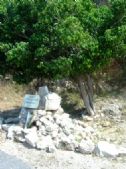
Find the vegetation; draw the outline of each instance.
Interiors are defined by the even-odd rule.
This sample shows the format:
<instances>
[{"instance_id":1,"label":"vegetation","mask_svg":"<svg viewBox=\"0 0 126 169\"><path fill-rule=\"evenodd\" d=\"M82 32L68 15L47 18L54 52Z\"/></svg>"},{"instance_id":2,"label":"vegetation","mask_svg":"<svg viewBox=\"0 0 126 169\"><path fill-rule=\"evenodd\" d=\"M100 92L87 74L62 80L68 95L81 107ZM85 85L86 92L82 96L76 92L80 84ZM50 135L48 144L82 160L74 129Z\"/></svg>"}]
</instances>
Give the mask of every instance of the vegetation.
<instances>
[{"instance_id":1,"label":"vegetation","mask_svg":"<svg viewBox=\"0 0 126 169\"><path fill-rule=\"evenodd\" d=\"M28 82L34 78L45 77L49 79L58 79L66 77L71 78L78 83L81 95L89 114L93 115L95 112L93 104L93 92L92 88L93 84L92 79L94 73L109 63L114 59L125 59L126 51L126 0L111 0L105 5L98 6L93 0L40 0L1 0L0 5L0 58L1 66L0 70L2 74L7 72L11 73L16 80L24 82Z\"/></svg>"}]
</instances>

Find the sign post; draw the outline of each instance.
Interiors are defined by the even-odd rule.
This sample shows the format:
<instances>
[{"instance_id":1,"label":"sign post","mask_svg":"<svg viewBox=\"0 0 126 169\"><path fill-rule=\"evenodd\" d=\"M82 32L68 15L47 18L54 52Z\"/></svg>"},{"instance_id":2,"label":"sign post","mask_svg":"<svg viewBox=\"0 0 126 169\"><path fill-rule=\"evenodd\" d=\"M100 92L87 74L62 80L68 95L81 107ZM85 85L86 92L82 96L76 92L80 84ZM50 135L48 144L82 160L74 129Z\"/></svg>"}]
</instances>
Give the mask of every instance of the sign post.
<instances>
[{"instance_id":1,"label":"sign post","mask_svg":"<svg viewBox=\"0 0 126 169\"><path fill-rule=\"evenodd\" d=\"M29 126L33 116L33 110L38 108L40 100L40 96L38 95L27 95L29 94L25 95L23 102L23 103L20 115L20 123L23 127L27 128Z\"/></svg>"}]
</instances>

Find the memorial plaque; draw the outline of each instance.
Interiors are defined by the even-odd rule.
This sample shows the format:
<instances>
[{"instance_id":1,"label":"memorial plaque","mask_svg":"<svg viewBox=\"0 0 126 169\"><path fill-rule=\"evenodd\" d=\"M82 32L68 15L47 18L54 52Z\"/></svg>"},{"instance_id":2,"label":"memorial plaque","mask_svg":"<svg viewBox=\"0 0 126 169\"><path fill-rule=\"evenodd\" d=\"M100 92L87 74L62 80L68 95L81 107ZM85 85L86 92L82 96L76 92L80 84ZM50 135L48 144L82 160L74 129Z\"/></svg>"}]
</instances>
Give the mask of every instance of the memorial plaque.
<instances>
[{"instance_id":1,"label":"memorial plaque","mask_svg":"<svg viewBox=\"0 0 126 169\"><path fill-rule=\"evenodd\" d=\"M20 123L22 127L26 127L25 126L27 119L28 111L29 113L28 109L24 108L22 108L20 113L19 120L20 118Z\"/></svg>"},{"instance_id":2,"label":"memorial plaque","mask_svg":"<svg viewBox=\"0 0 126 169\"><path fill-rule=\"evenodd\" d=\"M39 95L25 95L22 107L32 109L37 109L39 105L40 97Z\"/></svg>"},{"instance_id":3,"label":"memorial plaque","mask_svg":"<svg viewBox=\"0 0 126 169\"><path fill-rule=\"evenodd\" d=\"M20 125L24 128L25 128L29 127L33 116L33 109L22 108L20 114L19 118L20 120Z\"/></svg>"}]
</instances>

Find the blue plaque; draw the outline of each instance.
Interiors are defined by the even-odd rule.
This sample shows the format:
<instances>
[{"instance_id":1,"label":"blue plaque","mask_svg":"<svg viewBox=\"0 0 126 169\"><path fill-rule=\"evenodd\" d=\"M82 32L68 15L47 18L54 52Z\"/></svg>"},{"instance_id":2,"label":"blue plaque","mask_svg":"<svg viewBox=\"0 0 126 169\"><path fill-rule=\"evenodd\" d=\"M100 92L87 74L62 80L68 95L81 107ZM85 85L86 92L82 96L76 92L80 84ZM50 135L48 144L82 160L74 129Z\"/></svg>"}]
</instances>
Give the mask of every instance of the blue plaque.
<instances>
[{"instance_id":1,"label":"blue plaque","mask_svg":"<svg viewBox=\"0 0 126 169\"><path fill-rule=\"evenodd\" d=\"M37 109L39 105L40 100L40 96L38 95L27 95L29 94L25 95L22 107L32 109Z\"/></svg>"}]
</instances>

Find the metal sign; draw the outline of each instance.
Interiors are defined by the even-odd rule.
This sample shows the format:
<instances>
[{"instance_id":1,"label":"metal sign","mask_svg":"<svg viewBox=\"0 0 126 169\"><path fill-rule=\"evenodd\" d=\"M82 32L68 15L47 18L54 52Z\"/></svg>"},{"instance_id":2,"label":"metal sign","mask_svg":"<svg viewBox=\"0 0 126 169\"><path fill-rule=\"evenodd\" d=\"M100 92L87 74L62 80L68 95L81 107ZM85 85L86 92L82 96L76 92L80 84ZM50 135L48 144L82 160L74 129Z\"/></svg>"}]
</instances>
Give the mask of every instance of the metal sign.
<instances>
[{"instance_id":1,"label":"metal sign","mask_svg":"<svg viewBox=\"0 0 126 169\"><path fill-rule=\"evenodd\" d=\"M29 94L25 95L22 107L32 109L37 109L39 105L40 97L39 95L27 95Z\"/></svg>"}]
</instances>

